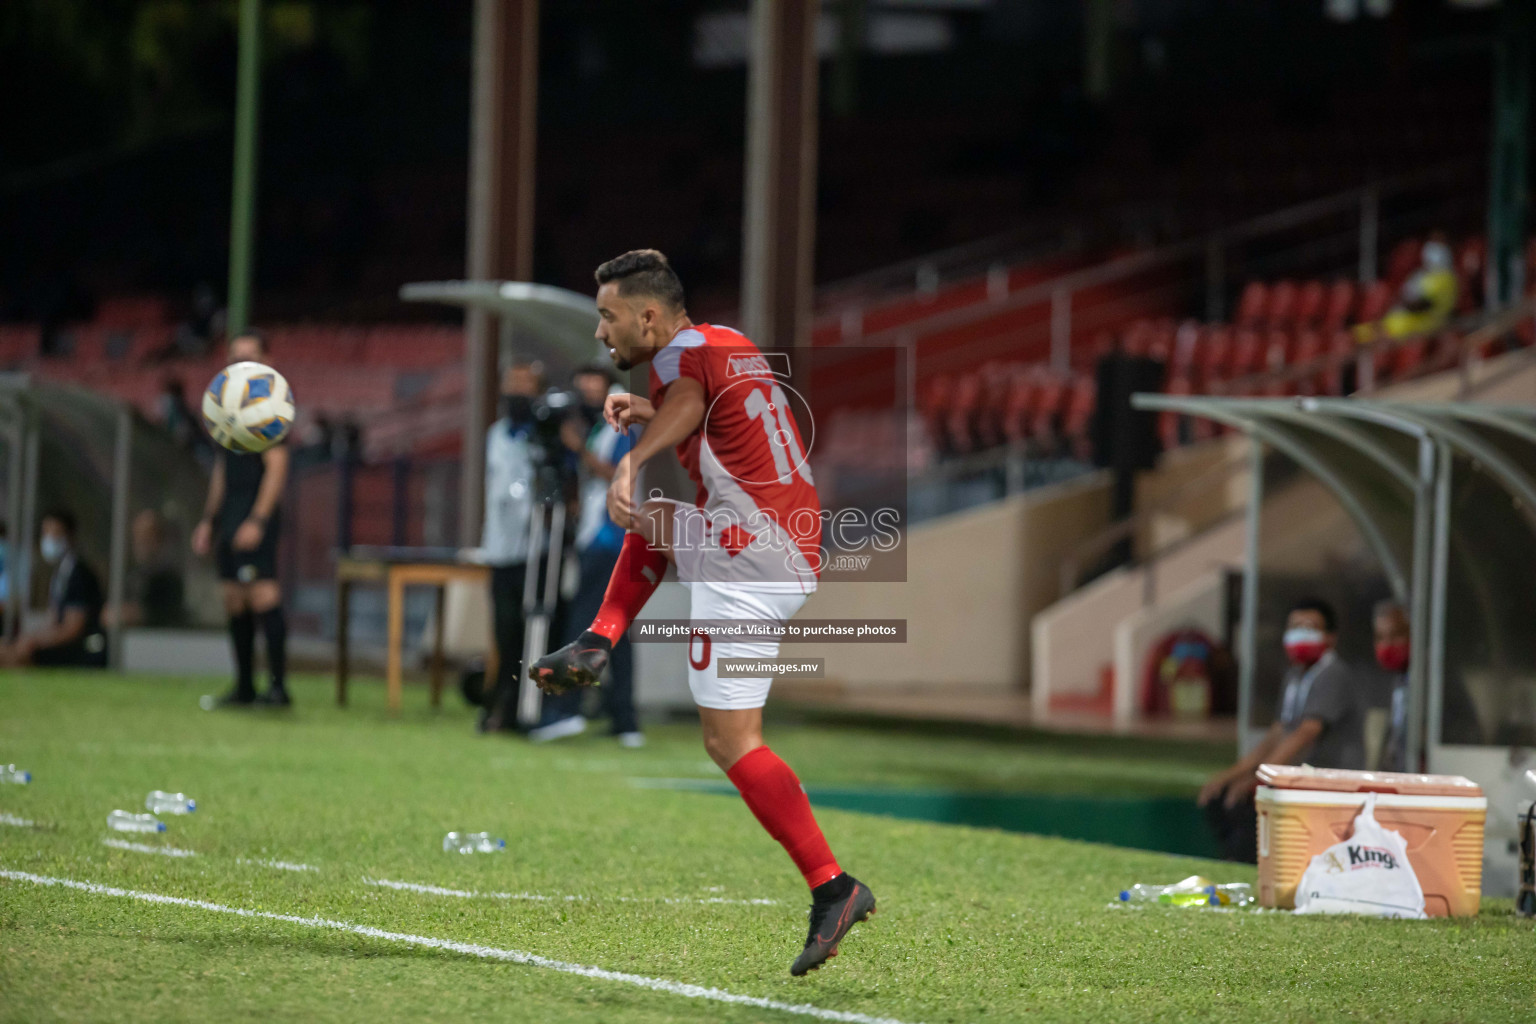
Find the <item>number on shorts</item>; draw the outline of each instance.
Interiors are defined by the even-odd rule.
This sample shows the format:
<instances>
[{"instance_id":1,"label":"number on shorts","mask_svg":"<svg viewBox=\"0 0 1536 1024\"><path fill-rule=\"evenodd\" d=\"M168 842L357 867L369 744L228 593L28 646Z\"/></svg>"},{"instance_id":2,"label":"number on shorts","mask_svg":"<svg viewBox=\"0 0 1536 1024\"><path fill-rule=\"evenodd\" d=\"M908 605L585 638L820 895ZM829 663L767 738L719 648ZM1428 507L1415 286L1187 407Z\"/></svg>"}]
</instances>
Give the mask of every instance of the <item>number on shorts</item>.
<instances>
[{"instance_id":1,"label":"number on shorts","mask_svg":"<svg viewBox=\"0 0 1536 1024\"><path fill-rule=\"evenodd\" d=\"M709 666L711 658L711 641L709 636L702 632L695 632L690 636L689 649L689 660L692 667L697 670L705 670ZM700 642L700 654L696 658L694 653L696 640Z\"/></svg>"}]
</instances>

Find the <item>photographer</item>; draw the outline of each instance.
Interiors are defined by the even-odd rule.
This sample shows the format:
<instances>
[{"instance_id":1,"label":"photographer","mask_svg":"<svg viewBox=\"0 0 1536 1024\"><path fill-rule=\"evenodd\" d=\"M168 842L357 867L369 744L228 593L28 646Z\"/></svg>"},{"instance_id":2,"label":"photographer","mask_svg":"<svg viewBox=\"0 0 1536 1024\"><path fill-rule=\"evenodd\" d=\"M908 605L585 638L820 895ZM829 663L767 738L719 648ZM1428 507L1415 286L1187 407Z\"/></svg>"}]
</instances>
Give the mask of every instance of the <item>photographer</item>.
<instances>
[{"instance_id":1,"label":"photographer","mask_svg":"<svg viewBox=\"0 0 1536 1024\"><path fill-rule=\"evenodd\" d=\"M485 470L486 489L482 549L484 559L492 568L491 590L495 637L500 657L494 689L479 722L482 732L516 728L523 667L521 663L525 633L524 589L530 559L539 566L538 554L529 552L530 524L540 501L540 486L548 486L551 477L560 484L575 476L569 453L560 442L561 407L546 398L542 364L520 360L507 367L502 380L502 416L487 432ZM555 698L545 696L540 726L530 732L530 738L540 740L581 733L586 723L576 711L579 693ZM560 636L566 603L560 601L550 624L550 636ZM536 583L541 592L546 582L541 573Z\"/></svg>"}]
</instances>

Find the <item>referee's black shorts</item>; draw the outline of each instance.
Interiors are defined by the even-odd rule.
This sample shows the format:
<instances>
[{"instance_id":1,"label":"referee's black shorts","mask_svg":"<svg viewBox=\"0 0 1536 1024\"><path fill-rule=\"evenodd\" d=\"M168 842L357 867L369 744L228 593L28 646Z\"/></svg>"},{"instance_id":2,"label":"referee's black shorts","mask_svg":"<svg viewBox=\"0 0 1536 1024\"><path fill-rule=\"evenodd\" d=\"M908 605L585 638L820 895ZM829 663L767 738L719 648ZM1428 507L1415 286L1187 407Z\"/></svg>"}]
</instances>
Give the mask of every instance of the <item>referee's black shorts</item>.
<instances>
[{"instance_id":1,"label":"referee's black shorts","mask_svg":"<svg viewBox=\"0 0 1536 1024\"><path fill-rule=\"evenodd\" d=\"M280 533L280 520L275 516L267 523L261 542L252 550L235 550L231 544L232 536L220 536L215 547L215 557L220 580L248 584L263 580L277 580L277 552Z\"/></svg>"}]
</instances>

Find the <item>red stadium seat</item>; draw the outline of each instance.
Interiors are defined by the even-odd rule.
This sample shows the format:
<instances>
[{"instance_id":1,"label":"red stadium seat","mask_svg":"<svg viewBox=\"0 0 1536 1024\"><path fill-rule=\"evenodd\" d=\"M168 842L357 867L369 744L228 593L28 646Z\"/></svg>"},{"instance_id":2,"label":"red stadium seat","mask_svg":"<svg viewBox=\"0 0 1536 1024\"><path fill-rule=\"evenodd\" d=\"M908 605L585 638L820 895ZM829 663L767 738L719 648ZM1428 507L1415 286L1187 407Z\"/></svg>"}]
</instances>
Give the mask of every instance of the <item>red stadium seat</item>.
<instances>
[{"instance_id":1,"label":"red stadium seat","mask_svg":"<svg viewBox=\"0 0 1536 1024\"><path fill-rule=\"evenodd\" d=\"M1071 454L1085 461L1091 457L1091 444L1090 427L1096 404L1096 382L1092 376L1081 374L1074 379L1067 399L1063 419L1062 432L1071 448Z\"/></svg>"},{"instance_id":2,"label":"red stadium seat","mask_svg":"<svg viewBox=\"0 0 1536 1024\"><path fill-rule=\"evenodd\" d=\"M1128 355L1141 356L1148 354L1151 347L1155 328L1153 322L1148 319L1138 319L1129 326L1122 336L1121 345L1122 351Z\"/></svg>"},{"instance_id":3,"label":"red stadium seat","mask_svg":"<svg viewBox=\"0 0 1536 1024\"><path fill-rule=\"evenodd\" d=\"M1067 390L1064 382L1057 375L1051 374L1043 378L1037 395L1035 408L1029 430L1031 439L1043 443L1054 443L1057 422Z\"/></svg>"},{"instance_id":4,"label":"red stadium seat","mask_svg":"<svg viewBox=\"0 0 1536 1024\"><path fill-rule=\"evenodd\" d=\"M1356 287L1354 282L1342 279L1336 281L1329 287L1325 306L1322 314L1320 327L1325 331L1332 331L1344 326L1350 322L1350 315L1356 302Z\"/></svg>"},{"instance_id":5,"label":"red stadium seat","mask_svg":"<svg viewBox=\"0 0 1536 1024\"><path fill-rule=\"evenodd\" d=\"M956 380L945 422L945 432L952 450L958 453L966 453L976 450L977 440L974 430L974 423L981 399L981 378L979 373L969 373L961 376Z\"/></svg>"},{"instance_id":6,"label":"red stadium seat","mask_svg":"<svg viewBox=\"0 0 1536 1024\"><path fill-rule=\"evenodd\" d=\"M1248 283L1242 291L1235 321L1240 326L1252 326L1263 320L1267 314L1269 303L1269 289L1263 282L1254 281Z\"/></svg>"},{"instance_id":7,"label":"red stadium seat","mask_svg":"<svg viewBox=\"0 0 1536 1024\"><path fill-rule=\"evenodd\" d=\"M1263 340L1257 331L1249 328L1241 328L1236 333L1231 352L1229 367L1229 377L1240 377L1259 372L1263 369L1265 353Z\"/></svg>"},{"instance_id":8,"label":"red stadium seat","mask_svg":"<svg viewBox=\"0 0 1536 1024\"><path fill-rule=\"evenodd\" d=\"M1273 373L1283 369L1289 364L1289 352L1291 345L1291 335L1287 330L1280 328L1272 328L1265 337L1261 371Z\"/></svg>"},{"instance_id":9,"label":"red stadium seat","mask_svg":"<svg viewBox=\"0 0 1536 1024\"><path fill-rule=\"evenodd\" d=\"M1211 382L1229 377L1232 359L1233 335L1231 328L1223 325L1217 325L1205 329L1197 344L1196 367L1196 377L1203 390L1208 390Z\"/></svg>"},{"instance_id":10,"label":"red stadium seat","mask_svg":"<svg viewBox=\"0 0 1536 1024\"><path fill-rule=\"evenodd\" d=\"M1315 330L1305 329L1297 333L1290 354L1290 366L1300 366L1319 360L1323 354L1323 337ZM1321 372L1297 379L1297 393L1306 394L1317 394L1326 391L1326 374Z\"/></svg>"},{"instance_id":11,"label":"red stadium seat","mask_svg":"<svg viewBox=\"0 0 1536 1024\"><path fill-rule=\"evenodd\" d=\"M1408 277L1420 264L1422 258L1423 242L1417 239L1405 239L1395 246L1388 258L1385 279L1394 293Z\"/></svg>"},{"instance_id":12,"label":"red stadium seat","mask_svg":"<svg viewBox=\"0 0 1536 1024\"><path fill-rule=\"evenodd\" d=\"M1315 327L1322 319L1327 306L1329 288L1322 280L1314 279L1306 282L1301 286L1297 297L1295 322L1298 326Z\"/></svg>"},{"instance_id":13,"label":"red stadium seat","mask_svg":"<svg viewBox=\"0 0 1536 1024\"><path fill-rule=\"evenodd\" d=\"M1287 328L1293 325L1296 319L1299 295L1299 289L1294 281L1283 280L1276 283L1271 289L1267 312L1263 319L1271 327Z\"/></svg>"},{"instance_id":14,"label":"red stadium seat","mask_svg":"<svg viewBox=\"0 0 1536 1024\"><path fill-rule=\"evenodd\" d=\"M1455 263L1459 283L1458 312L1469 313L1479 308L1484 291L1487 253L1486 242L1481 236L1475 236L1464 240L1457 253Z\"/></svg>"},{"instance_id":15,"label":"red stadium seat","mask_svg":"<svg viewBox=\"0 0 1536 1024\"><path fill-rule=\"evenodd\" d=\"M1002 422L1002 429L1005 439L1012 444L1019 444L1027 440L1039 397L1039 377L1037 372L1027 369L1016 369L1010 381Z\"/></svg>"},{"instance_id":16,"label":"red stadium seat","mask_svg":"<svg viewBox=\"0 0 1536 1024\"><path fill-rule=\"evenodd\" d=\"M1373 322L1380 319L1391 308L1396 290L1385 281L1376 281L1369 285L1360 296L1359 304L1354 321L1358 323Z\"/></svg>"}]
</instances>

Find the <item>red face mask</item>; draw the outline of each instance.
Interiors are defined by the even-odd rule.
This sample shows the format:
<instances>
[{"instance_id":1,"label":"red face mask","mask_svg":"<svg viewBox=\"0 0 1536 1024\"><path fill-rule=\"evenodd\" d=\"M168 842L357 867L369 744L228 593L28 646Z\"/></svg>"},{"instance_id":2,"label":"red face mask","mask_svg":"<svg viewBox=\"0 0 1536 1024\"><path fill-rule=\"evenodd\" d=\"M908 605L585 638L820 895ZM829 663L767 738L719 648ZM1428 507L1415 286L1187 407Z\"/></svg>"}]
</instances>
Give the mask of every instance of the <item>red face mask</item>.
<instances>
[{"instance_id":1,"label":"red face mask","mask_svg":"<svg viewBox=\"0 0 1536 1024\"><path fill-rule=\"evenodd\" d=\"M1316 663L1327 650L1325 634L1315 629L1301 627L1289 629L1285 632L1283 639L1284 648L1289 659L1294 663L1301 666L1309 666Z\"/></svg>"},{"instance_id":2,"label":"red face mask","mask_svg":"<svg viewBox=\"0 0 1536 1024\"><path fill-rule=\"evenodd\" d=\"M1375 655L1380 666L1387 671L1396 672L1402 672L1408 667L1410 655L1410 645L1408 640L1393 640L1375 644Z\"/></svg>"}]
</instances>

